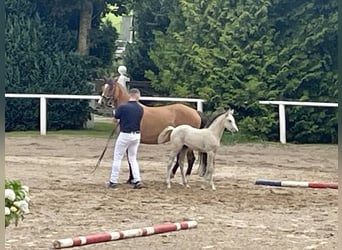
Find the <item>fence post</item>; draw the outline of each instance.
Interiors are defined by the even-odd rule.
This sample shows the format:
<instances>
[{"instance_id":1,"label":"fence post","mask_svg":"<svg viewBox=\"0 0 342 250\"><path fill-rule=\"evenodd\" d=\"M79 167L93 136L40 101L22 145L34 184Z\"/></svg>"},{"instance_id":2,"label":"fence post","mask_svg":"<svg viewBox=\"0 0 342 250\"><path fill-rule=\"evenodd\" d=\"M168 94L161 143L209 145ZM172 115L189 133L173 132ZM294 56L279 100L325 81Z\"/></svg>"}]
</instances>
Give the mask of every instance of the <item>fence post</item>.
<instances>
[{"instance_id":1,"label":"fence post","mask_svg":"<svg viewBox=\"0 0 342 250\"><path fill-rule=\"evenodd\" d=\"M47 111L46 97L42 96L40 98L40 134L42 135L46 135Z\"/></svg>"},{"instance_id":2,"label":"fence post","mask_svg":"<svg viewBox=\"0 0 342 250\"><path fill-rule=\"evenodd\" d=\"M279 104L279 119L280 137L280 142L284 144L286 144L286 123L285 108L285 104Z\"/></svg>"},{"instance_id":3,"label":"fence post","mask_svg":"<svg viewBox=\"0 0 342 250\"><path fill-rule=\"evenodd\" d=\"M203 105L202 101L197 101L197 110L203 112Z\"/></svg>"}]
</instances>

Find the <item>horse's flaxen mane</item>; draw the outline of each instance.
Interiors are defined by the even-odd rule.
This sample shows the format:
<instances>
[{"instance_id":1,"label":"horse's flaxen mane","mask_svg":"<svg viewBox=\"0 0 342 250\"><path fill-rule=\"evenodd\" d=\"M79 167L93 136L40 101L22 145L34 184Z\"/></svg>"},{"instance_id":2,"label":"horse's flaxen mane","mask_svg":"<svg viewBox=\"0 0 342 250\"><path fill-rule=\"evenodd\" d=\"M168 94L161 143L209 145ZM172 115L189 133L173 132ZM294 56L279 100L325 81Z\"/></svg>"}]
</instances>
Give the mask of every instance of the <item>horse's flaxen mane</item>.
<instances>
[{"instance_id":1,"label":"horse's flaxen mane","mask_svg":"<svg viewBox=\"0 0 342 250\"><path fill-rule=\"evenodd\" d=\"M119 77L117 76L118 77L114 77L113 80L114 83L116 87L117 87L123 91L123 93L127 93L128 94L127 88L126 90L118 81Z\"/></svg>"},{"instance_id":2,"label":"horse's flaxen mane","mask_svg":"<svg viewBox=\"0 0 342 250\"><path fill-rule=\"evenodd\" d=\"M208 128L213 122L214 121L220 116L225 113L226 113L226 111L222 111L224 112L221 112L212 116L207 122L205 126L205 128Z\"/></svg>"},{"instance_id":3,"label":"horse's flaxen mane","mask_svg":"<svg viewBox=\"0 0 342 250\"><path fill-rule=\"evenodd\" d=\"M117 77L111 78L112 83L115 84L117 83L119 77L115 76Z\"/></svg>"}]
</instances>

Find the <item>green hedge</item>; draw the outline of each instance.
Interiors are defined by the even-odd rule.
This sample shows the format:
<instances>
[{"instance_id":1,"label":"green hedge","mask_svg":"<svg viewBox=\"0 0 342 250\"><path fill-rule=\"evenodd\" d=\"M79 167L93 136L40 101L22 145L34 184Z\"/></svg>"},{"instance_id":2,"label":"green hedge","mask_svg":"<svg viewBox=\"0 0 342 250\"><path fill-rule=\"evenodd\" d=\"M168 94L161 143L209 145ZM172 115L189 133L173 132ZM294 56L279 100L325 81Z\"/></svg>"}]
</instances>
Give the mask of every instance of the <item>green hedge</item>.
<instances>
[{"instance_id":1,"label":"green hedge","mask_svg":"<svg viewBox=\"0 0 342 250\"><path fill-rule=\"evenodd\" d=\"M91 94L91 87L88 82L91 67L90 60L77 54L72 51L73 35L66 29L56 27L52 21L49 23L44 23L35 10L35 6L28 1L22 0L9 1L5 1L7 19L6 24L5 36L6 40L6 66L5 89L6 93L24 93L65 94ZM76 129L83 127L89 116L89 101L71 100L52 100L48 99L48 121L47 125L48 129L61 129L65 128ZM6 98L5 127L5 131L38 129L39 123L39 99L15 98L17 99Z\"/></svg>"}]
</instances>

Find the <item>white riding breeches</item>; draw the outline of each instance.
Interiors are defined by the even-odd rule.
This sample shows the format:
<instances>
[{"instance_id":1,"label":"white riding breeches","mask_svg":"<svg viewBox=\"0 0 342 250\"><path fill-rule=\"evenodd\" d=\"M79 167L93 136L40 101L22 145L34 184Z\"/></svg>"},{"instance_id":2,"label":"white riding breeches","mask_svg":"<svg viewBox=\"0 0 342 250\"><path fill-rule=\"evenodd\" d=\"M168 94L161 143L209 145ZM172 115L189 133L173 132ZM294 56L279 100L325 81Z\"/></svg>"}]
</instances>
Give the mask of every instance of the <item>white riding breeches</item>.
<instances>
[{"instance_id":1,"label":"white riding breeches","mask_svg":"<svg viewBox=\"0 0 342 250\"><path fill-rule=\"evenodd\" d=\"M118 183L119 175L120 171L121 163L126 151L128 152L127 158L131 167L133 178L134 183L141 181L140 175L140 171L139 166L137 160L137 155L138 149L140 142L141 135L137 133L125 133L121 132L117 138L115 145L111 175L110 180L113 183Z\"/></svg>"}]
</instances>

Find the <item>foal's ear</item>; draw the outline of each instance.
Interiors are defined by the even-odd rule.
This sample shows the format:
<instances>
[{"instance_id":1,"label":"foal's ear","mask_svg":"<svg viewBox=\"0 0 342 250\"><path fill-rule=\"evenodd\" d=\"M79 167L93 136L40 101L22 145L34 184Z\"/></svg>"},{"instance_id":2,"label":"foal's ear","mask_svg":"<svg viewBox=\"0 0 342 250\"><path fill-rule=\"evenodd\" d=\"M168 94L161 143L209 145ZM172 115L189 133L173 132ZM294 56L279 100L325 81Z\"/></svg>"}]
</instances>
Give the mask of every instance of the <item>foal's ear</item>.
<instances>
[{"instance_id":1,"label":"foal's ear","mask_svg":"<svg viewBox=\"0 0 342 250\"><path fill-rule=\"evenodd\" d=\"M228 112L229 114L233 115L234 113L234 109L229 109Z\"/></svg>"}]
</instances>

